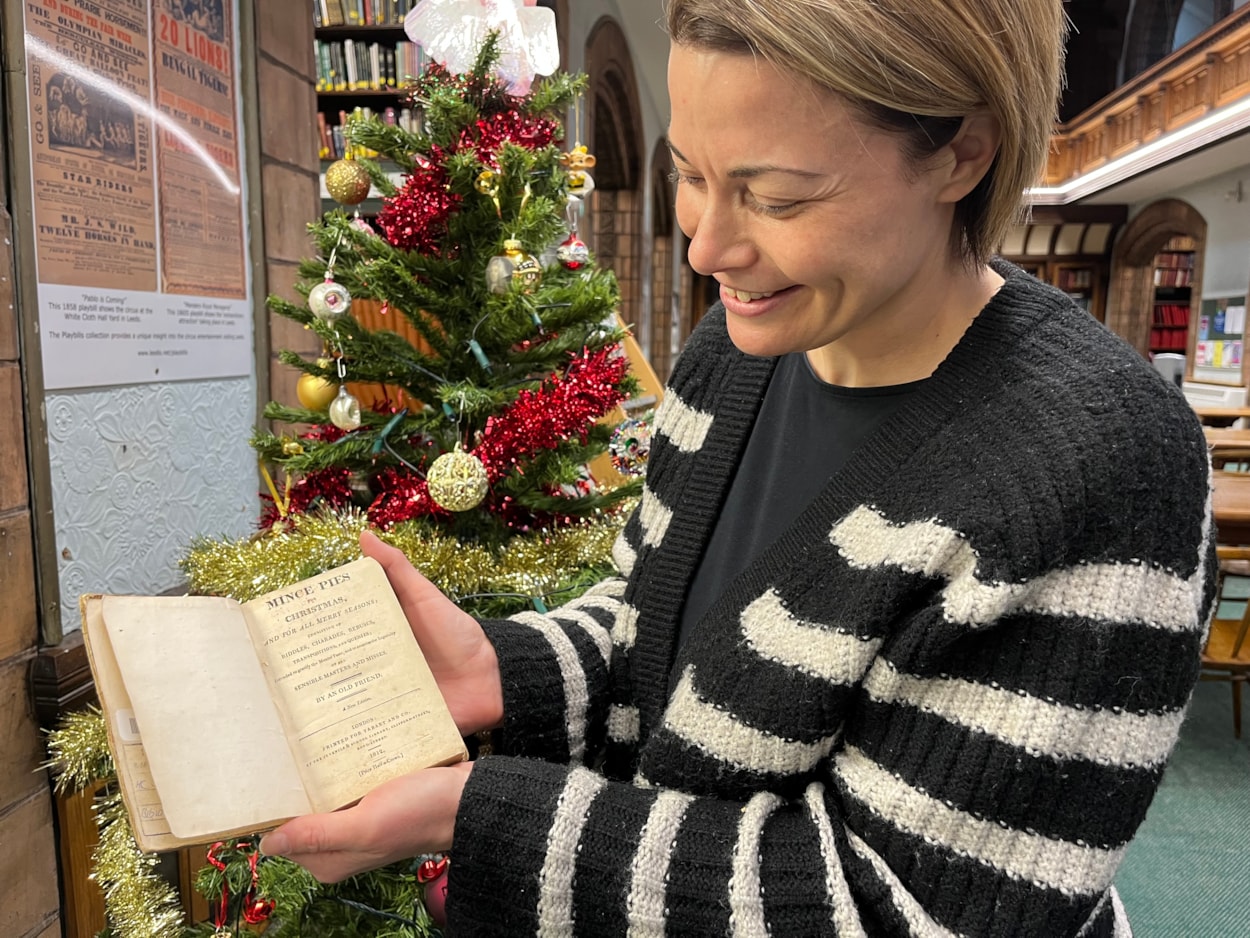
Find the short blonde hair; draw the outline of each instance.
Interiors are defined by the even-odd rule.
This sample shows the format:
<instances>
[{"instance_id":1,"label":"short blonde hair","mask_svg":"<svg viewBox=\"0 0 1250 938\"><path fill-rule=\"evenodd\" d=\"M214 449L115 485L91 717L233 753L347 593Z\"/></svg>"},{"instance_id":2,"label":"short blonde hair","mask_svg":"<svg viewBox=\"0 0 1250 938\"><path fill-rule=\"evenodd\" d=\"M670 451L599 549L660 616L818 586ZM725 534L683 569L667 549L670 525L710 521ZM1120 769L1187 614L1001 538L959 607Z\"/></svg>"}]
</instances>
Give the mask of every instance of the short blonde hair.
<instances>
[{"instance_id":1,"label":"short blonde hair","mask_svg":"<svg viewBox=\"0 0 1250 938\"><path fill-rule=\"evenodd\" d=\"M754 55L840 95L871 124L902 135L905 152L917 166L952 139L966 116L983 108L996 116L1001 128L1000 148L985 178L957 207L953 242L966 261L984 263L1027 210L1024 191L1038 182L1046 164L1063 78L1063 54L1068 24L1060 0L666 0L666 27L674 44Z\"/></svg>"}]
</instances>

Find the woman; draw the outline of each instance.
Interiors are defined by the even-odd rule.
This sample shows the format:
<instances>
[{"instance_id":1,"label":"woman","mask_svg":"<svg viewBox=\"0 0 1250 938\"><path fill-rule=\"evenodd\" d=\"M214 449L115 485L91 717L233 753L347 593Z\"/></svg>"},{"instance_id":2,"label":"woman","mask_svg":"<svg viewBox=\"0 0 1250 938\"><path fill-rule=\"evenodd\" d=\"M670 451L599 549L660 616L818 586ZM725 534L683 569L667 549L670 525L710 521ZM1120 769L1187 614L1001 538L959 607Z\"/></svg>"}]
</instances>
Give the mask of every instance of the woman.
<instances>
[{"instance_id":1,"label":"woman","mask_svg":"<svg viewBox=\"0 0 1250 938\"><path fill-rule=\"evenodd\" d=\"M364 550L384 562L463 732L502 725L504 755L412 775L382 787L347 812L294 820L263 842L328 880L455 842L447 904L454 935L1128 935L1112 876L1159 783L1193 685L1213 587L1206 448L1192 412L1140 357L1057 291L990 257L1043 167L1060 80L1064 24L1061 0L669 0L671 145L679 182L677 208L693 268L720 281L722 297L689 340L657 418L645 494L614 554L622 574L554 613L478 623L456 610L394 551L366 536Z\"/></svg>"}]
</instances>

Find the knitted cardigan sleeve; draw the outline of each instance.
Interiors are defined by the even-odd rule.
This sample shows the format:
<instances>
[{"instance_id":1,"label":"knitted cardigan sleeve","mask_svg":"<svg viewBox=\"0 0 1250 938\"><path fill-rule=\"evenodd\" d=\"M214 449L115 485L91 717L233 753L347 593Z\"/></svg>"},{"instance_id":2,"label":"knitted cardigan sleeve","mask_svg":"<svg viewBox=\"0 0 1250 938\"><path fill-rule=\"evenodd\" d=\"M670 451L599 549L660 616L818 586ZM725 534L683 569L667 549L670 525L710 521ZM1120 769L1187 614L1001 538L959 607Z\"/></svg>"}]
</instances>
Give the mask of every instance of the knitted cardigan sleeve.
<instances>
[{"instance_id":1,"label":"knitted cardigan sleeve","mask_svg":"<svg viewBox=\"0 0 1250 938\"><path fill-rule=\"evenodd\" d=\"M627 608L621 599L627 582L621 577L613 577L595 585L583 595L548 614L522 613L510 619L482 621L482 626L498 653L505 705L505 719L500 740L501 750L507 753L562 763L592 763L605 737L608 668L611 658L611 629ZM624 540L622 536L613 552L619 556Z\"/></svg>"},{"instance_id":2,"label":"knitted cardigan sleeve","mask_svg":"<svg viewBox=\"0 0 1250 938\"><path fill-rule=\"evenodd\" d=\"M504 667L505 705L528 709L505 727L510 754L479 759L464 790L452 854L448 915L452 936L1069 936L1129 934L1112 879L1158 785L1191 692L1213 591L1207 463L1200 430L1182 400L1129 351L1065 301L1013 276L999 301L1012 315L984 315L922 393L924 405L899 414L771 549L730 585L674 659L675 602L703 543L707 479L728 475L742 436L722 429L750 421L753 361L738 361L715 322L699 330L683 357L658 420L646 492L617 552L624 576L554 614L486 624ZM681 675L669 695L669 668Z\"/></svg>"}]
</instances>

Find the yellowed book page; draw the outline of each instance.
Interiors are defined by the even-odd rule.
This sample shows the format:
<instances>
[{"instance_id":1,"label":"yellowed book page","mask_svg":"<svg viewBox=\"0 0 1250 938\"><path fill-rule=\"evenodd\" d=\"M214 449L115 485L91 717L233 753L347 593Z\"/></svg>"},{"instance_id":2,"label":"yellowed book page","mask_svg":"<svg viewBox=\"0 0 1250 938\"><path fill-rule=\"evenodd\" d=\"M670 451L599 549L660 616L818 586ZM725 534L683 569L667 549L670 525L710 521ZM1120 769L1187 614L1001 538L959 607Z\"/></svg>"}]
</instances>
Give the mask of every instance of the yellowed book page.
<instances>
[{"instance_id":1,"label":"yellowed book page","mask_svg":"<svg viewBox=\"0 0 1250 938\"><path fill-rule=\"evenodd\" d=\"M177 837L206 839L228 831L264 829L281 820L308 812L310 807L249 637L239 605L232 600L212 597L149 597L105 596L101 611L171 831Z\"/></svg>"},{"instance_id":2,"label":"yellowed book page","mask_svg":"<svg viewBox=\"0 0 1250 938\"><path fill-rule=\"evenodd\" d=\"M270 593L244 604L244 612L312 804L317 811L332 810L355 801L384 781L423 767L459 761L468 755L382 567L370 558L363 558L291 587Z\"/></svg>"},{"instance_id":3,"label":"yellowed book page","mask_svg":"<svg viewBox=\"0 0 1250 938\"><path fill-rule=\"evenodd\" d=\"M97 692L104 714L109 741L135 838L142 849L148 852L160 852L176 848L182 841L171 833L148 763L135 720L132 705L123 683L101 613L101 596L86 596L82 601L83 634Z\"/></svg>"}]
</instances>

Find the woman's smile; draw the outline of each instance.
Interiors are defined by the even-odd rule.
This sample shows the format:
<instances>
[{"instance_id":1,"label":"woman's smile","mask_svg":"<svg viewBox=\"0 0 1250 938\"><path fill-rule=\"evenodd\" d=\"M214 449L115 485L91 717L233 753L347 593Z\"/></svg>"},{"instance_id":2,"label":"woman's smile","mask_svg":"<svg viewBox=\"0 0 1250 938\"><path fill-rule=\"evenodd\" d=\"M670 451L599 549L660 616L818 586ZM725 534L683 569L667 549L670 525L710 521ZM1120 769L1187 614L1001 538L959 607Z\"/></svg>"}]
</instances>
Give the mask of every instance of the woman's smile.
<instances>
[{"instance_id":1,"label":"woman's smile","mask_svg":"<svg viewBox=\"0 0 1250 938\"><path fill-rule=\"evenodd\" d=\"M766 292L755 292L738 289L721 284L720 297L729 315L748 317L757 317L766 314L785 302L798 288L794 286Z\"/></svg>"}]
</instances>

